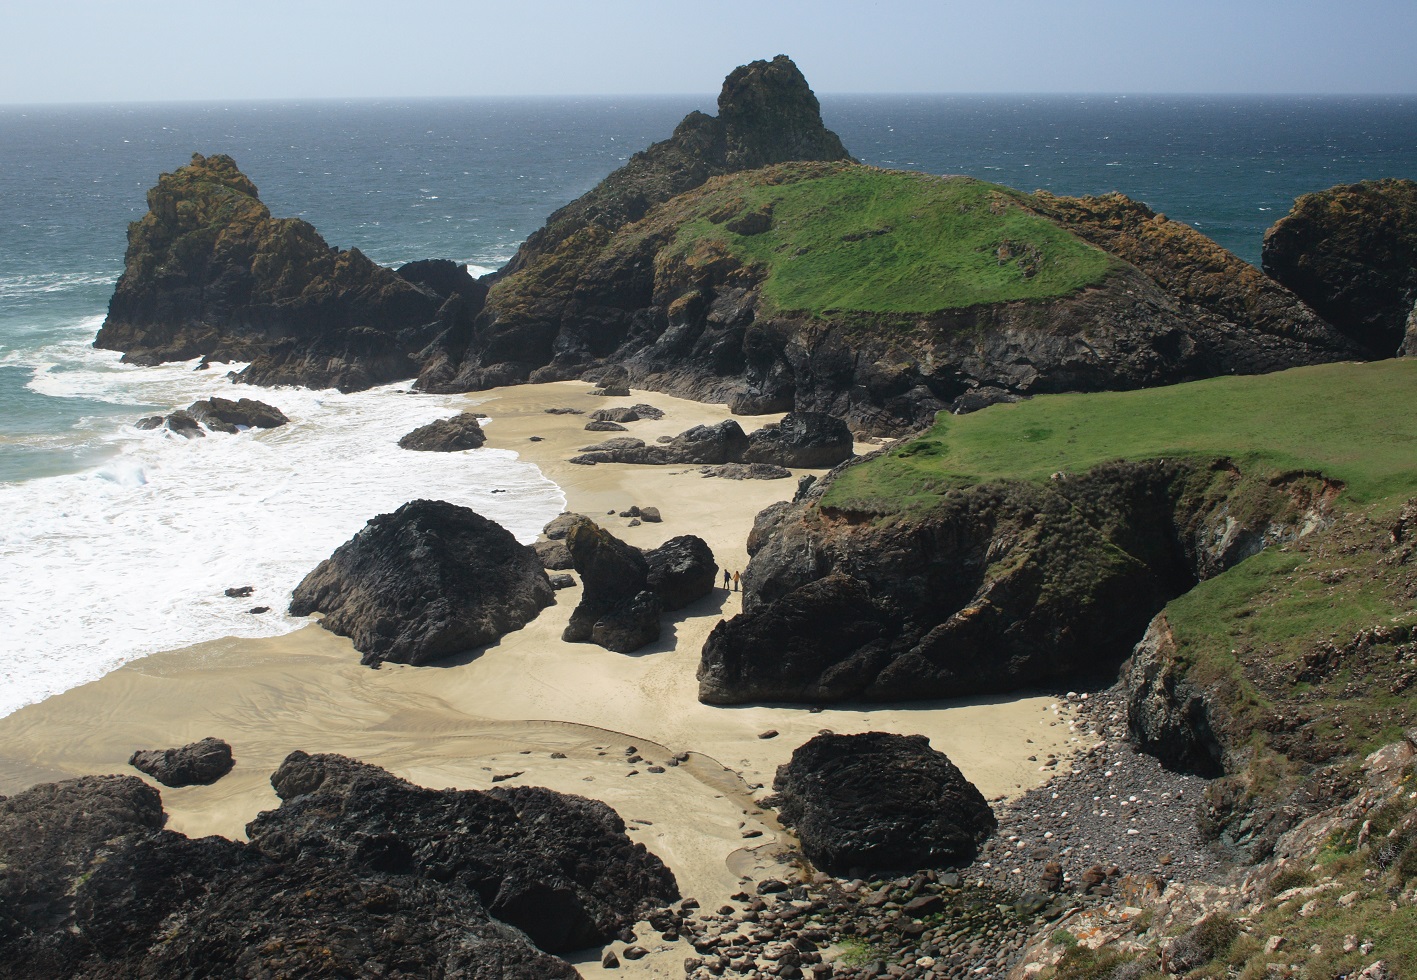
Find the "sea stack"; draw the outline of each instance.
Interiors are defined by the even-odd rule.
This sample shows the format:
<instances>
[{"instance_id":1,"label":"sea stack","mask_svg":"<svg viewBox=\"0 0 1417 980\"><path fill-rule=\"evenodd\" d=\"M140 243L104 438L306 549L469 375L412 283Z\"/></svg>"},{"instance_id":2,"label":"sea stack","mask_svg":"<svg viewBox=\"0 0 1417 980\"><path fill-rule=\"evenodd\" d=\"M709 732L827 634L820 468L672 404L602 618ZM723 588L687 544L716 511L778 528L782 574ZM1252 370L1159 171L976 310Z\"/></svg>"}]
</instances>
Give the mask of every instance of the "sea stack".
<instances>
[{"instance_id":1,"label":"sea stack","mask_svg":"<svg viewBox=\"0 0 1417 980\"><path fill-rule=\"evenodd\" d=\"M251 361L238 380L265 385L288 384L356 390L413 376L419 367L413 357L437 334L480 308L483 290L460 265L412 262L408 277L374 263L357 250L330 247L313 226L300 219L274 219L253 184L230 156L194 154L189 164L164 175L148 193L149 213L130 225L125 265L94 346L124 352L125 362L147 364L203 357L215 361Z\"/></svg>"}]
</instances>

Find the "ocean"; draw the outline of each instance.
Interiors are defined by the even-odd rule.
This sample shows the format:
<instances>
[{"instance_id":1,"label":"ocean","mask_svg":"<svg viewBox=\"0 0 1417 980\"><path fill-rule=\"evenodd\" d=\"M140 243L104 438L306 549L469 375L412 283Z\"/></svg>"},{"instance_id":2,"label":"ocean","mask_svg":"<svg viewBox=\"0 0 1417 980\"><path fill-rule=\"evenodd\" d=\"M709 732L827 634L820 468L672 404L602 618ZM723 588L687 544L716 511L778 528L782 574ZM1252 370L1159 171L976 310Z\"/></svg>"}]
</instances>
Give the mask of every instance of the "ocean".
<instances>
[{"instance_id":1,"label":"ocean","mask_svg":"<svg viewBox=\"0 0 1417 980\"><path fill-rule=\"evenodd\" d=\"M334 245L357 248L388 266L426 257L454 258L484 272L500 266L551 211L581 194L696 108L714 112L714 97L452 100L0 107L0 573L0 717L146 654L218 637L274 635L302 625L282 613L294 583L371 517L420 496L470 505L527 541L565 505L559 489L513 453L487 449L452 455L401 452L394 444L404 431L455 411L460 398L408 394L403 384L350 395L294 389L232 389L223 366L195 373L190 363L138 369L90 346L123 263L126 224L144 214L146 189L197 152L232 154L276 216L303 216ZM1024 189L1078 195L1118 190L1198 229L1257 265L1263 232L1302 193L1371 177L1417 177L1417 98L822 96L823 118L861 161L885 167L970 175ZM281 429L193 440L133 428L135 419L216 393L259 398L283 409L294 424ZM254 586L251 599L229 600L226 587Z\"/></svg>"}]
</instances>

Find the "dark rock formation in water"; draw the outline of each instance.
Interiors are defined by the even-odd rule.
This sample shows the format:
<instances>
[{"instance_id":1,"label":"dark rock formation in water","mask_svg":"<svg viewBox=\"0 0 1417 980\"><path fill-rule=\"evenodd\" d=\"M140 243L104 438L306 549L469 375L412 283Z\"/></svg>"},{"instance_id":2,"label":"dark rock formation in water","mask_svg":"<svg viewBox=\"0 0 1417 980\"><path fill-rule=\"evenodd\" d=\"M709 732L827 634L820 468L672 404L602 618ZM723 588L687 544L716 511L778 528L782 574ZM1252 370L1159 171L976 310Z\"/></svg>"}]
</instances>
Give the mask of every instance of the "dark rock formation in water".
<instances>
[{"instance_id":1,"label":"dark rock formation in water","mask_svg":"<svg viewBox=\"0 0 1417 980\"><path fill-rule=\"evenodd\" d=\"M796 829L806 855L817 868L838 875L873 877L887 872L963 866L972 862L978 849L997 826L994 815L980 792L944 754L930 748L927 737L870 732L856 735L820 734L795 750L789 763L779 766L774 782L782 818Z\"/></svg>"},{"instance_id":2,"label":"dark rock formation in water","mask_svg":"<svg viewBox=\"0 0 1417 980\"><path fill-rule=\"evenodd\" d=\"M295 752L271 779L283 802L248 825L249 845L213 837L195 841L162 828L166 819L158 792L136 777L103 776L39 785L0 802L0 949L7 976L37 980L61 976L459 976L493 980L576 977L574 968L547 953L603 943L652 907L667 904L679 895L672 874L641 845L630 841L618 816L604 804L537 788L426 791L354 760Z\"/></svg>"},{"instance_id":3,"label":"dark rock formation in water","mask_svg":"<svg viewBox=\"0 0 1417 980\"><path fill-rule=\"evenodd\" d=\"M257 400L245 398L233 400L214 397L195 401L186 411L213 432L236 433L240 427L270 429L285 425L290 421L280 409Z\"/></svg>"},{"instance_id":4,"label":"dark rock formation in water","mask_svg":"<svg viewBox=\"0 0 1417 980\"><path fill-rule=\"evenodd\" d=\"M1290 212L1265 233L1261 260L1265 272L1309 304L1315 311L1375 357L1392 357L1406 341L1408 320L1417 302L1417 181L1391 178L1335 187L1299 197ZM1417 353L1416 344L1407 346L1406 353Z\"/></svg>"},{"instance_id":5,"label":"dark rock formation in water","mask_svg":"<svg viewBox=\"0 0 1417 980\"><path fill-rule=\"evenodd\" d=\"M480 425L479 416L474 413L465 412L450 418L437 420L408 433L400 439L398 445L404 449L420 451L453 452L479 448L485 443L486 437Z\"/></svg>"},{"instance_id":6,"label":"dark rock formation in water","mask_svg":"<svg viewBox=\"0 0 1417 980\"><path fill-rule=\"evenodd\" d=\"M486 645L527 624L554 601L554 591L534 551L520 544L508 530L466 508L441 501L418 500L405 504L392 514L380 515L307 575L293 592L289 611L296 617L322 611L321 626L351 639L366 665L384 661L423 664Z\"/></svg>"},{"instance_id":7,"label":"dark rock formation in water","mask_svg":"<svg viewBox=\"0 0 1417 980\"><path fill-rule=\"evenodd\" d=\"M229 773L234 765L231 746L223 740L209 737L181 747L161 750L138 750L129 758L129 765L151 776L164 785L175 788L193 785L209 785Z\"/></svg>"},{"instance_id":8,"label":"dark rock formation in water","mask_svg":"<svg viewBox=\"0 0 1417 980\"><path fill-rule=\"evenodd\" d=\"M879 516L829 508L812 499L775 505L759 514L747 546L752 557L744 576L744 612L716 626L704 645L699 671L700 699L708 703L779 701L906 700L1007 691L1057 678L1116 670L1165 602L1272 543L1296 538L1304 527L1321 526L1339 488L1317 477L1293 473L1275 482L1244 476L1230 460L1115 463L1041 484L1019 481L974 486L948 492L928 511Z\"/></svg>"},{"instance_id":9,"label":"dark rock formation in water","mask_svg":"<svg viewBox=\"0 0 1417 980\"><path fill-rule=\"evenodd\" d=\"M407 277L375 264L356 249L345 251L330 247L312 226L300 219L273 219L251 182L228 155L194 156L190 164L162 177L148 193L149 213L130 226L125 265L94 346L123 351L128 362L147 364L198 357L251 362L239 380L268 385L289 384L356 390L416 375L419 354L435 336L469 326L486 290L451 262L410 264Z\"/></svg>"}]
</instances>

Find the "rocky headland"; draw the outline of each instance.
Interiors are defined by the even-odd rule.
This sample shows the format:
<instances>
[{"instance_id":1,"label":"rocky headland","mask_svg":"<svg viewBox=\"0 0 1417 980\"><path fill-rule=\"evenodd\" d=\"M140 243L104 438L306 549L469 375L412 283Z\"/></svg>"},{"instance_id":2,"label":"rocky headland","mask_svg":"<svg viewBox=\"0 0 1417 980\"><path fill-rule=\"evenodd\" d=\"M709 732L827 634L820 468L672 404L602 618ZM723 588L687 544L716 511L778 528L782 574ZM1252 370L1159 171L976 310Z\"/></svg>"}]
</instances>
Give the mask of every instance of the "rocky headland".
<instances>
[{"instance_id":1,"label":"rocky headland","mask_svg":"<svg viewBox=\"0 0 1417 980\"><path fill-rule=\"evenodd\" d=\"M1291 211L1265 233L1262 255L1263 271L1291 290L1319 314L1359 344L1368 357L1390 357L1400 352L1417 353L1417 337L1409 341L1409 326L1417 299L1417 181L1391 178L1338 186L1299 197Z\"/></svg>"},{"instance_id":2,"label":"rocky headland","mask_svg":"<svg viewBox=\"0 0 1417 980\"><path fill-rule=\"evenodd\" d=\"M194 156L189 164L161 177L148 194L149 213L131 225L124 267L94 346L123 351L125 360L142 365L201 357L214 361L250 362L238 380L261 385L294 384L351 391L410 377L417 373L415 355L439 334L478 310L486 290L461 267L446 261L413 262L397 272L378 266L357 250L334 249L303 219L273 219L254 185L227 155Z\"/></svg>"}]
</instances>

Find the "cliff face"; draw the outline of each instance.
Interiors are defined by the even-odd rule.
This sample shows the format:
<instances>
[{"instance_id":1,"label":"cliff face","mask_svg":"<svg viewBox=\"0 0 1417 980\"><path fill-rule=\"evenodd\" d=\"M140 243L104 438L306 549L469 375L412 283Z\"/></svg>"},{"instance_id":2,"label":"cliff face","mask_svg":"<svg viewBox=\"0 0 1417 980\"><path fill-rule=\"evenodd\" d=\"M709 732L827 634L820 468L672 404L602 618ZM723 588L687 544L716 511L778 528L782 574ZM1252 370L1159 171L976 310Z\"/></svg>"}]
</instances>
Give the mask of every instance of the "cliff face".
<instances>
[{"instance_id":1,"label":"cliff face","mask_svg":"<svg viewBox=\"0 0 1417 980\"><path fill-rule=\"evenodd\" d=\"M1261 262L1266 273L1298 295L1318 313L1351 338L1372 357L1392 357L1404 343L1417 294L1417 181L1386 179L1339 186L1300 197L1289 214L1266 231Z\"/></svg>"},{"instance_id":2,"label":"cliff face","mask_svg":"<svg viewBox=\"0 0 1417 980\"><path fill-rule=\"evenodd\" d=\"M453 263L413 263L407 277L376 265L357 250L332 249L307 221L272 218L253 185L228 155L194 156L190 164L162 177L148 193L149 213L130 226L125 266L94 346L124 351L126 361L147 364L198 357L252 362L240 380L267 385L289 383L354 390L416 374L414 355L441 331L480 309L483 289Z\"/></svg>"},{"instance_id":3,"label":"cliff face","mask_svg":"<svg viewBox=\"0 0 1417 980\"><path fill-rule=\"evenodd\" d=\"M702 650L699 699L711 704L775 701L906 700L1008 691L1057 678L1114 671L1167 601L1275 542L1293 538L1318 521L1332 501L1332 487L1317 478L1297 474L1277 482L1243 474L1230 461L1162 461L1105 464L1079 476L978 485L947 492L930 509L881 519L808 501L771 507L760 515L750 541L743 613L717 626Z\"/></svg>"}]
</instances>

